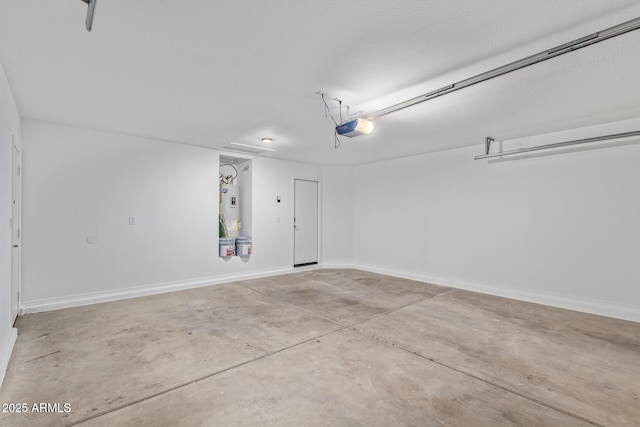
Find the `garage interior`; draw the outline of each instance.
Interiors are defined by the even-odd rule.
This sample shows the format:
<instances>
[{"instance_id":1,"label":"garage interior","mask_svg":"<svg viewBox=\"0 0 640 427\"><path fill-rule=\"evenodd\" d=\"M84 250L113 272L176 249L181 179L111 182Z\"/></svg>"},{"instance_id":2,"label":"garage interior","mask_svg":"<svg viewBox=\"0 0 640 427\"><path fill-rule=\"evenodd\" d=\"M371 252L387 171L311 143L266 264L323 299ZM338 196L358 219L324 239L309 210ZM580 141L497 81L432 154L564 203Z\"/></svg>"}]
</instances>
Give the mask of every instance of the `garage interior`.
<instances>
[{"instance_id":1,"label":"garage interior","mask_svg":"<svg viewBox=\"0 0 640 427\"><path fill-rule=\"evenodd\" d=\"M561 425L634 426L640 418L640 246L638 174L640 155L640 55L640 5L634 0L497 1L328 1L316 4L240 1L230 4L70 0L62 4L9 1L0 5L0 225L0 379L0 425L83 425Z\"/></svg>"}]
</instances>

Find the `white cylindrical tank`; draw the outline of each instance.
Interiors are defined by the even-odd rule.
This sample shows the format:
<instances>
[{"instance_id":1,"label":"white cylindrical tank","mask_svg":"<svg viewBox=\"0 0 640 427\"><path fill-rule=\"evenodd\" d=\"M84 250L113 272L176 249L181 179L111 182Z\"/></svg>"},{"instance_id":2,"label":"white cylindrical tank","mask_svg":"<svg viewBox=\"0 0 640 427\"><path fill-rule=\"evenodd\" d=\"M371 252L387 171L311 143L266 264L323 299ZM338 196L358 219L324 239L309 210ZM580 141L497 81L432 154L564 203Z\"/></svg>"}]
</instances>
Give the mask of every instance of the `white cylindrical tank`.
<instances>
[{"instance_id":1,"label":"white cylindrical tank","mask_svg":"<svg viewBox=\"0 0 640 427\"><path fill-rule=\"evenodd\" d=\"M240 213L239 186L236 184L220 184L220 211L223 216L226 229L229 237L238 237L241 228Z\"/></svg>"}]
</instances>

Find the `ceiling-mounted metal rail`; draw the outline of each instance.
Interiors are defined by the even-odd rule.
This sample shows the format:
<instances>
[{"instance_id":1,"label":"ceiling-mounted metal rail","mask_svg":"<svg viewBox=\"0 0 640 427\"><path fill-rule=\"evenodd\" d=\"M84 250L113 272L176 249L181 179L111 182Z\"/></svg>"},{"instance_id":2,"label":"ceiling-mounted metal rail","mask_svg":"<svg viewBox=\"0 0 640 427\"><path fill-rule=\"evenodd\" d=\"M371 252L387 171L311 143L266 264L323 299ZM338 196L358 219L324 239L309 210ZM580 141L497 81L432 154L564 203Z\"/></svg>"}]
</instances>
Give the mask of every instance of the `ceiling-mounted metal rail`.
<instances>
[{"instance_id":1,"label":"ceiling-mounted metal rail","mask_svg":"<svg viewBox=\"0 0 640 427\"><path fill-rule=\"evenodd\" d=\"M508 156L549 149L576 145L595 142L631 137L636 136L640 136L640 131L629 132L609 135L576 140L542 145L493 153L489 153L491 143L495 141L494 139L487 137L485 145L486 151L484 155L475 156L473 160L478 160L491 158Z\"/></svg>"},{"instance_id":2,"label":"ceiling-mounted metal rail","mask_svg":"<svg viewBox=\"0 0 640 427\"><path fill-rule=\"evenodd\" d=\"M408 100L376 111L365 115L364 118L368 120L373 120L391 113L456 91L520 69L591 45L620 35L635 30L640 29L640 17L623 23L563 44L508 64L477 75Z\"/></svg>"}]
</instances>

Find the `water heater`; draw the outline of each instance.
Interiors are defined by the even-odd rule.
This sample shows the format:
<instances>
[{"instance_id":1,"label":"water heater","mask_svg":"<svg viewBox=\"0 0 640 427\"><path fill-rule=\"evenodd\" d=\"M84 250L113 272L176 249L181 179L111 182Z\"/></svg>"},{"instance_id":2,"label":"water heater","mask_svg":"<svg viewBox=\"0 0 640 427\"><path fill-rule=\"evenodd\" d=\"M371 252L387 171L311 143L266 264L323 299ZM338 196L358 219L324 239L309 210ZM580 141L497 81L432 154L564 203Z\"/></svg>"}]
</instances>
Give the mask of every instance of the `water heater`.
<instances>
[{"instance_id":1,"label":"water heater","mask_svg":"<svg viewBox=\"0 0 640 427\"><path fill-rule=\"evenodd\" d=\"M240 207L239 186L236 184L221 183L220 186L220 212L223 216L224 220L224 224L229 237L238 237L241 229L240 212Z\"/></svg>"}]
</instances>

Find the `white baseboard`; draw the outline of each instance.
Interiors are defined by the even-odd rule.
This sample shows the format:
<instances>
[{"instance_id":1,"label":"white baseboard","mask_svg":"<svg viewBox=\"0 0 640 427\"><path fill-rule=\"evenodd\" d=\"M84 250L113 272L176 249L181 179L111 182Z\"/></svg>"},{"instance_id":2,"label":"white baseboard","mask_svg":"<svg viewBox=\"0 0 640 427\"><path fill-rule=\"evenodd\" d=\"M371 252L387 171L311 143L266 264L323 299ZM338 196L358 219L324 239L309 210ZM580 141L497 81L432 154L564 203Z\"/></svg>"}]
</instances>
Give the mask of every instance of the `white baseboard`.
<instances>
[{"instance_id":1,"label":"white baseboard","mask_svg":"<svg viewBox=\"0 0 640 427\"><path fill-rule=\"evenodd\" d=\"M9 333L5 339L4 342L0 342L0 386L1 386L5 376L9 363L13 349L15 343L17 339L17 328L10 328Z\"/></svg>"},{"instance_id":2,"label":"white baseboard","mask_svg":"<svg viewBox=\"0 0 640 427\"><path fill-rule=\"evenodd\" d=\"M352 264L323 264L322 267L324 269L355 269L356 267Z\"/></svg>"},{"instance_id":3,"label":"white baseboard","mask_svg":"<svg viewBox=\"0 0 640 427\"><path fill-rule=\"evenodd\" d=\"M367 266L360 266L352 267L361 270L386 275L435 284L442 286L465 290L550 306L625 320L640 322L640 307L626 304L615 303L578 297L569 295L529 289L516 289L512 288L477 284L420 274L404 273Z\"/></svg>"},{"instance_id":4,"label":"white baseboard","mask_svg":"<svg viewBox=\"0 0 640 427\"><path fill-rule=\"evenodd\" d=\"M262 270L244 273L232 274L194 279L181 281L160 283L128 288L116 289L116 290L68 296L56 298L39 299L21 302L20 314L26 314L56 310L60 309L95 304L158 294L227 283L236 281L267 277L301 271L292 267L278 269Z\"/></svg>"},{"instance_id":5,"label":"white baseboard","mask_svg":"<svg viewBox=\"0 0 640 427\"><path fill-rule=\"evenodd\" d=\"M583 298L567 295L527 289L516 289L504 287L477 284L426 275L400 272L361 265L318 265L265 270L182 281L162 283L110 291L55 298L23 301L21 305L20 314L41 312L151 295L226 283L317 269L355 269L449 287L519 300L577 311L632 321L640 322L640 307Z\"/></svg>"}]
</instances>

